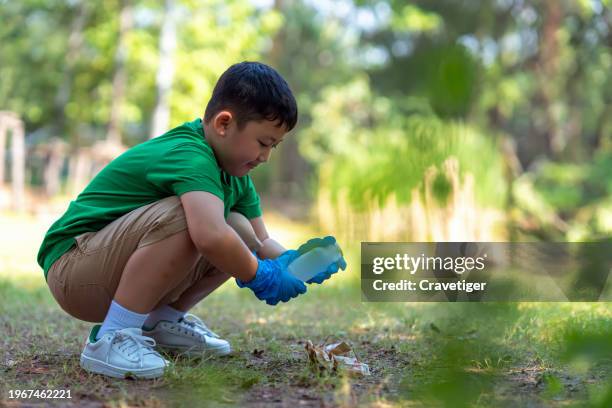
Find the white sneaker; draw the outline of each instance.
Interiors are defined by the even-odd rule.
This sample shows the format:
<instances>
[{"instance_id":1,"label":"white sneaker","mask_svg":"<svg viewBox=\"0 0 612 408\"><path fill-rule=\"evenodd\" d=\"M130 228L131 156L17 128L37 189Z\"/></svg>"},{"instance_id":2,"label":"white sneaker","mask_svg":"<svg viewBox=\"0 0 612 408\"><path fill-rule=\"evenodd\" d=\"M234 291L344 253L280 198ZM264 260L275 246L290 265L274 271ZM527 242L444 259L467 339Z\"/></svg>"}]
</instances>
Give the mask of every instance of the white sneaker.
<instances>
[{"instance_id":1,"label":"white sneaker","mask_svg":"<svg viewBox=\"0 0 612 408\"><path fill-rule=\"evenodd\" d=\"M96 342L95 338L101 326L97 324L92 330L81 355L80 362L81 367L87 371L117 378L125 378L129 377L150 379L162 376L165 368L171 363L154 350L155 340L142 335L141 329L135 328L128 328L106 333Z\"/></svg>"},{"instance_id":2,"label":"white sneaker","mask_svg":"<svg viewBox=\"0 0 612 408\"><path fill-rule=\"evenodd\" d=\"M180 352L185 355L190 356L200 356L208 354L219 355L228 355L231 351L230 344L208 328L199 318L191 314L187 314L177 322L173 322L162 320L157 323L152 330L143 330L143 334L154 339L159 347L170 350Z\"/></svg>"}]
</instances>

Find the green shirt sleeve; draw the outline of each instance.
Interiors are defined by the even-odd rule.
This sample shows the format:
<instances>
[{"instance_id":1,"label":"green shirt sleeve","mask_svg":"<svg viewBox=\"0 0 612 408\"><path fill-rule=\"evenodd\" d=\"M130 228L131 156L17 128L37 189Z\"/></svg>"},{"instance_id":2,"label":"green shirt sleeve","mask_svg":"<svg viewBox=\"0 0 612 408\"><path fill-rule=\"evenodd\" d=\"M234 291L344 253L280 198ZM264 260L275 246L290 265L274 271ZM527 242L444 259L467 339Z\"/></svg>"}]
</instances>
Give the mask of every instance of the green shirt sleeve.
<instances>
[{"instance_id":1,"label":"green shirt sleeve","mask_svg":"<svg viewBox=\"0 0 612 408\"><path fill-rule=\"evenodd\" d=\"M231 210L238 212L242 214L248 219L252 219L261 216L262 212L260 202L260 198L255 188L250 176L247 176L246 186L240 198L236 203Z\"/></svg>"},{"instance_id":2,"label":"green shirt sleeve","mask_svg":"<svg viewBox=\"0 0 612 408\"><path fill-rule=\"evenodd\" d=\"M175 195L179 196L190 191L204 191L209 192L217 196L223 201L224 195L220 177L220 170L216 162L213 152L205 146L194 143L182 143L163 153L163 157L150 164L146 174L147 181L153 184L156 188L169 195Z\"/></svg>"}]
</instances>

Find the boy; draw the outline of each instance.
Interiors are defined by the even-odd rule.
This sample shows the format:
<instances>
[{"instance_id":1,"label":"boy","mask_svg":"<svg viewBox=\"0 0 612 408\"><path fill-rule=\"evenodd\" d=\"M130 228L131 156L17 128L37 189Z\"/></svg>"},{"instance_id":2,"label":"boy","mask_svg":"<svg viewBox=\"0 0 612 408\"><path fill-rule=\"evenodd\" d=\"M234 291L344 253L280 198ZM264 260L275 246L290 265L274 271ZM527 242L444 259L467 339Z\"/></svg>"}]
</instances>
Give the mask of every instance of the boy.
<instances>
[{"instance_id":1,"label":"boy","mask_svg":"<svg viewBox=\"0 0 612 408\"><path fill-rule=\"evenodd\" d=\"M231 349L229 343L210 330L200 319L186 312L230 277L234 277L239 286L251 289L258 298L274 306L306 292L305 284L288 273L287 266L299 253L285 248L269 237L261 216L260 202L248 172L269 159L271 151L297 123L297 104L285 80L273 69L261 63L243 62L232 66L219 78L205 112L204 119L186 123L159 137L133 147L107 165L91 182L48 231L39 251L38 258L53 296L67 313L81 320L103 323L92 328L79 362L85 370L115 377L155 378L161 376L169 363L153 347L158 346L191 354L228 354ZM346 264L342 258L306 283L321 283Z\"/></svg>"}]
</instances>

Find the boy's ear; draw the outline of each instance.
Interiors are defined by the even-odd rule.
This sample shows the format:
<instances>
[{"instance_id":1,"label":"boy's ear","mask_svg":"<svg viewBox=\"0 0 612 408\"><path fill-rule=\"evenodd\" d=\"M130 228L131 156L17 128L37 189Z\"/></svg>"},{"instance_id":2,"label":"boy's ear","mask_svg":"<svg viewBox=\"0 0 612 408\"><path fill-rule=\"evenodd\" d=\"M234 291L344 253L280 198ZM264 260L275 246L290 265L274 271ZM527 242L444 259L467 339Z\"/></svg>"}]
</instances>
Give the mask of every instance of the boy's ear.
<instances>
[{"instance_id":1,"label":"boy's ear","mask_svg":"<svg viewBox=\"0 0 612 408\"><path fill-rule=\"evenodd\" d=\"M216 132L221 136L225 136L228 128L230 124L233 119L233 116L231 112L224 110L216 114L213 120L213 126Z\"/></svg>"}]
</instances>

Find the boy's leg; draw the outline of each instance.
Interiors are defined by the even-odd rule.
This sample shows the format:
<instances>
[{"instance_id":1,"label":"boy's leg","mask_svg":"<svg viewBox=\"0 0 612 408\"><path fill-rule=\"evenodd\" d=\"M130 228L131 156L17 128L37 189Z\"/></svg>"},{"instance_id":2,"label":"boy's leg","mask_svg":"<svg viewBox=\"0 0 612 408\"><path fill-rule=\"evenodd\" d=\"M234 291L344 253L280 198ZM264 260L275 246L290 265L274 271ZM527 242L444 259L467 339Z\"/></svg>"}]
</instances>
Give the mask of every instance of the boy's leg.
<instances>
[{"instance_id":1,"label":"boy's leg","mask_svg":"<svg viewBox=\"0 0 612 408\"><path fill-rule=\"evenodd\" d=\"M220 286L229 276L216 269L199 255L189 238L184 212L179 197L169 197L133 211L121 217L97 232L84 234L76 238L77 246L61 257L49 270L48 283L52 293L60 305L66 312L79 319L92 322L101 322L105 317L114 297L123 307L136 312L148 313L154 308L170 304L185 310ZM238 222L233 222L237 215L233 214L227 221L253 250L261 246L245 217L240 216Z\"/></svg>"},{"instance_id":2,"label":"boy's leg","mask_svg":"<svg viewBox=\"0 0 612 408\"><path fill-rule=\"evenodd\" d=\"M231 352L231 344L213 332L198 317L191 315L185 316L187 311L227 280L230 276L217 269L204 258L200 256L198 261L192 272L175 290L162 298L155 309L149 315L143 325L143 334L154 339L159 347L169 350L175 350L187 355L200 356L204 354L225 355ZM238 213L232 213L228 219L228 223L238 234L251 250L258 250L262 245L247 219Z\"/></svg>"},{"instance_id":3,"label":"boy's leg","mask_svg":"<svg viewBox=\"0 0 612 408\"><path fill-rule=\"evenodd\" d=\"M231 276L217 269L203 258L201 256L198 263L195 267L201 277L180 295L178 299L168 305L178 311L186 312L228 280ZM257 251L262 245L255 233L248 219L239 213L231 212L227 220L228 224L235 230L251 251Z\"/></svg>"},{"instance_id":4,"label":"boy's leg","mask_svg":"<svg viewBox=\"0 0 612 408\"><path fill-rule=\"evenodd\" d=\"M122 306L128 309L135 308L134 312L148 313L164 295L176 289L171 284L183 281L190 272L190 268L198 259L197 251L187 239L187 226L183 209L179 197L172 196L137 209L115 220L99 231L82 234L76 238L76 245L53 264L48 273L48 284L59 305L69 314L79 319L91 322L100 322L104 320L113 299L119 290L120 301L125 302ZM120 286L127 265L127 273L124 279L125 285ZM130 284L138 286L125 288ZM178 288L180 294L184 289Z\"/></svg>"},{"instance_id":5,"label":"boy's leg","mask_svg":"<svg viewBox=\"0 0 612 408\"><path fill-rule=\"evenodd\" d=\"M114 298L96 338L102 337L105 333L130 327L141 328L147 319L147 314L151 311L161 298L173 289L183 280L193 267L199 256L186 229L158 242L137 249L128 260L125 266L115 293Z\"/></svg>"},{"instance_id":6,"label":"boy's leg","mask_svg":"<svg viewBox=\"0 0 612 408\"><path fill-rule=\"evenodd\" d=\"M160 242L137 249L127 262L114 298L119 303L132 310L142 313L147 313L165 304L163 297L171 291L167 288L176 288L180 289L179 284L186 279L189 287L183 291L178 299L168 305L174 309L186 312L229 279L229 275L215 268L199 254L192 242L188 231L184 230ZM227 222L237 233L251 251L257 251L262 245L247 218L239 213L233 212L228 215ZM148 270L149 274L141 274L141 270ZM149 297L141 296L143 292L149 293ZM159 298L153 295L163 293Z\"/></svg>"},{"instance_id":7,"label":"boy's leg","mask_svg":"<svg viewBox=\"0 0 612 408\"><path fill-rule=\"evenodd\" d=\"M48 283L52 293L62 308L70 314L80 319L90 321L104 321L102 328L95 326L81 356L81 365L89 371L119 377L131 373L139 377L150 378L160 376L168 362L152 349L149 343L139 336L141 327L147 314L154 306L167 304L166 299L177 300L190 287L201 280L212 267L204 263L190 239L182 206L178 197L169 197L133 211L112 222L100 231L93 233L86 233L76 238L77 246L59 259L49 270ZM208 350L221 354L229 353L229 343L221 339L205 338L203 345ZM210 276L207 294L220 284L219 277ZM197 265L207 265L203 269ZM135 355L140 357L135 361Z\"/></svg>"},{"instance_id":8,"label":"boy's leg","mask_svg":"<svg viewBox=\"0 0 612 408\"><path fill-rule=\"evenodd\" d=\"M207 274L183 292L177 300L169 304L169 306L178 311L187 312L202 300L228 280L231 276L216 269L211 273Z\"/></svg>"},{"instance_id":9,"label":"boy's leg","mask_svg":"<svg viewBox=\"0 0 612 408\"><path fill-rule=\"evenodd\" d=\"M187 229L156 243L139 248L132 254L124 268L122 275L114 296L114 300L126 308L139 313L148 313L153 310L160 300L168 293L186 279L198 260L199 254L192 242Z\"/></svg>"}]
</instances>

